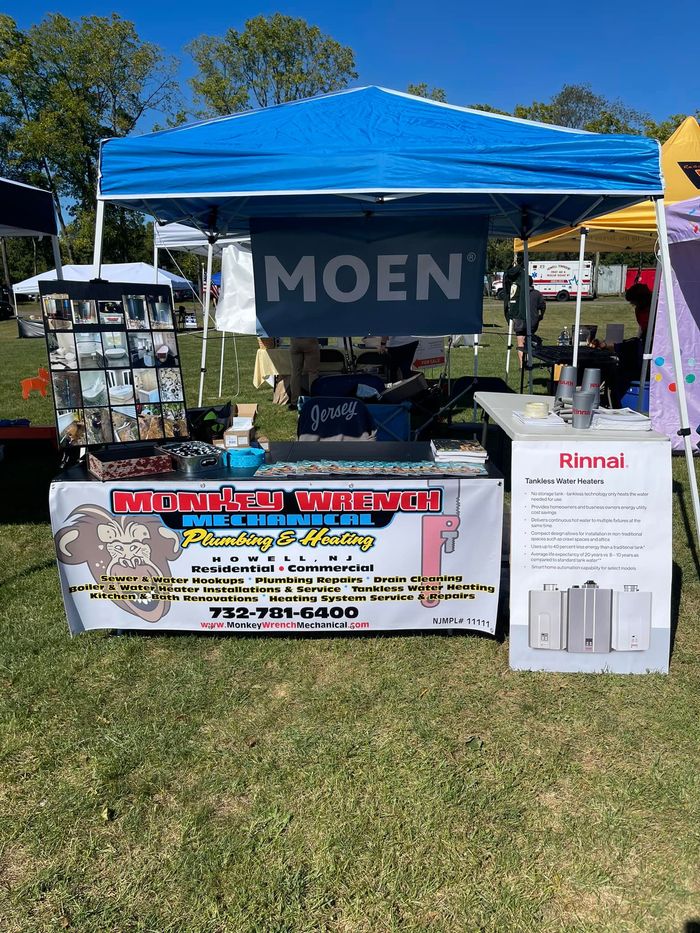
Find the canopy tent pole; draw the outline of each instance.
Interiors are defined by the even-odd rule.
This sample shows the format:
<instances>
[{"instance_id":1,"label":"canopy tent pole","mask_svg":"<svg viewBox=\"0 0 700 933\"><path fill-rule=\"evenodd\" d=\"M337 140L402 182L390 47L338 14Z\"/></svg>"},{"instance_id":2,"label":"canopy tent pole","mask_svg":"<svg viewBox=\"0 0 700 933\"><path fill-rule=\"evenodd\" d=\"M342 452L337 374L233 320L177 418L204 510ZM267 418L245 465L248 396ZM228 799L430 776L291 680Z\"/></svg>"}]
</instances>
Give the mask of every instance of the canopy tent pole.
<instances>
[{"instance_id":1,"label":"canopy tent pole","mask_svg":"<svg viewBox=\"0 0 700 933\"><path fill-rule=\"evenodd\" d=\"M661 270L672 349L674 370L680 425L678 435L683 438L695 524L696 542L700 548L700 501L694 463L686 395L677 320L672 269L663 197L655 200L655 208L659 238Z\"/></svg>"},{"instance_id":2,"label":"canopy tent pole","mask_svg":"<svg viewBox=\"0 0 700 933\"><path fill-rule=\"evenodd\" d=\"M526 323L526 350L525 359L523 365L527 366L528 376L528 392L533 395L533 377L532 354L532 331L529 288L529 237L525 234L522 238L523 246L523 255L525 299ZM523 382L521 372L521 392Z\"/></svg>"},{"instance_id":3,"label":"canopy tent pole","mask_svg":"<svg viewBox=\"0 0 700 933\"><path fill-rule=\"evenodd\" d=\"M5 237L0 237L0 252L2 256L3 270L5 282L8 293L8 295L12 297L15 310L15 316L17 316L17 306L10 276L9 269Z\"/></svg>"},{"instance_id":4,"label":"canopy tent pole","mask_svg":"<svg viewBox=\"0 0 700 933\"><path fill-rule=\"evenodd\" d=\"M572 366L577 367L578 361L580 321L581 315L582 289L582 284L584 268L584 259L587 228L581 226L580 233L579 255L578 270L578 276L576 298L576 306L574 332L572 336L573 344L573 355Z\"/></svg>"},{"instance_id":5,"label":"canopy tent pole","mask_svg":"<svg viewBox=\"0 0 700 933\"><path fill-rule=\"evenodd\" d=\"M513 323L512 319L509 319L508 326L507 348L506 361L506 383L508 382L511 351L513 346L512 342L513 330Z\"/></svg>"},{"instance_id":6,"label":"canopy tent pole","mask_svg":"<svg viewBox=\"0 0 700 933\"><path fill-rule=\"evenodd\" d=\"M646 382L649 363L652 357L651 346L652 346L653 334L658 306L660 288L661 270L659 260L657 256L655 275L650 308L650 314L647 329L643 354L637 408L638 412L642 412L644 396L644 389Z\"/></svg>"},{"instance_id":7,"label":"canopy tent pole","mask_svg":"<svg viewBox=\"0 0 700 933\"><path fill-rule=\"evenodd\" d=\"M99 280L101 271L104 221L104 212L105 202L98 199L96 210L96 223L93 256L93 274L95 279Z\"/></svg>"},{"instance_id":8,"label":"canopy tent pole","mask_svg":"<svg viewBox=\"0 0 700 933\"><path fill-rule=\"evenodd\" d=\"M154 276L154 283L158 285L158 271L159 255L159 251L156 239L155 231L156 227L156 220L154 216L153 221L153 254Z\"/></svg>"},{"instance_id":9,"label":"canopy tent pole","mask_svg":"<svg viewBox=\"0 0 700 933\"><path fill-rule=\"evenodd\" d=\"M207 263L206 280L204 284L205 290L205 297L203 313L204 317L203 324L203 335L198 398L198 407L202 407L204 380L206 369L207 343L209 315L211 294L211 285L213 261L213 250L215 238L212 234L209 239L207 254Z\"/></svg>"},{"instance_id":10,"label":"canopy tent pole","mask_svg":"<svg viewBox=\"0 0 700 933\"><path fill-rule=\"evenodd\" d=\"M220 364L219 382L218 389L218 398L222 397L223 374L224 358L225 336L225 331L222 331L221 343Z\"/></svg>"},{"instance_id":11,"label":"canopy tent pole","mask_svg":"<svg viewBox=\"0 0 700 933\"><path fill-rule=\"evenodd\" d=\"M52 236L51 239L53 256L57 275L57 279L62 280L64 279L58 236Z\"/></svg>"}]
</instances>

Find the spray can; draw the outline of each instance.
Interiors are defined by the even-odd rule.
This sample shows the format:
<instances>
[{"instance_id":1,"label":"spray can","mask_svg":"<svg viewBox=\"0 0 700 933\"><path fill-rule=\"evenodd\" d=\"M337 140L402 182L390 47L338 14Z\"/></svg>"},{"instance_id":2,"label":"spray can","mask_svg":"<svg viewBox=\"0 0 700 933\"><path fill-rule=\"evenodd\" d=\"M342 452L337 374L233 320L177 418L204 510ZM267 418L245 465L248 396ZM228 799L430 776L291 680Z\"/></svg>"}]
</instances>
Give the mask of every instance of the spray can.
<instances>
[{"instance_id":1,"label":"spray can","mask_svg":"<svg viewBox=\"0 0 700 933\"><path fill-rule=\"evenodd\" d=\"M618 651L646 651L650 645L651 623L651 593L640 591L636 585L625 585L623 592L613 592L612 615L612 649Z\"/></svg>"},{"instance_id":2,"label":"spray can","mask_svg":"<svg viewBox=\"0 0 700 933\"><path fill-rule=\"evenodd\" d=\"M555 584L545 584L543 590L529 591L529 647L538 649L561 650L566 648L567 592L559 590Z\"/></svg>"},{"instance_id":3,"label":"spray can","mask_svg":"<svg viewBox=\"0 0 700 933\"><path fill-rule=\"evenodd\" d=\"M568 590L568 616L567 651L574 653L609 653L611 648L612 602L612 590L599 588L595 581L587 581L583 587L573 587Z\"/></svg>"}]
</instances>

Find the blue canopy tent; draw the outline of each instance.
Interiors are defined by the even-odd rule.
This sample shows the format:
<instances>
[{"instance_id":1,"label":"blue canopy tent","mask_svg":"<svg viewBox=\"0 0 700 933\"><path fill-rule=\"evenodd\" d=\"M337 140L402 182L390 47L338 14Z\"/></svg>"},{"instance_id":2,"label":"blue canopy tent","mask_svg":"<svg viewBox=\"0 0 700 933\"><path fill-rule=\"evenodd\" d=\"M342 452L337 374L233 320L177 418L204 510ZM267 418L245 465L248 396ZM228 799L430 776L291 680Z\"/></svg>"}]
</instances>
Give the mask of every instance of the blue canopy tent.
<instances>
[{"instance_id":1,"label":"blue canopy tent","mask_svg":"<svg viewBox=\"0 0 700 933\"><path fill-rule=\"evenodd\" d=\"M248 234L250 217L357 216L367 204L382 215L473 214L490 216L491 235L510 236L515 230L527 237L662 193L658 143L643 137L596 135L448 105L381 88L366 87L216 119L141 136L102 141L98 199L155 215L160 222L182 222L214 235Z\"/></svg>"},{"instance_id":2,"label":"blue canopy tent","mask_svg":"<svg viewBox=\"0 0 700 933\"><path fill-rule=\"evenodd\" d=\"M642 137L602 136L444 104L377 87L367 87L215 119L143 136L104 140L101 147L94 265L99 273L104 203L108 201L154 216L159 223L176 222L199 228L213 244L218 237L248 234L253 218L387 216L487 216L490 235L528 237L651 197L663 197L658 142ZM205 371L208 316L206 312L200 395ZM211 249L207 279L211 280Z\"/></svg>"},{"instance_id":3,"label":"blue canopy tent","mask_svg":"<svg viewBox=\"0 0 700 933\"><path fill-rule=\"evenodd\" d=\"M105 201L154 216L159 223L176 222L199 228L209 239L207 281L211 281L213 245L220 236L246 235L254 218L347 217L368 215L404 217L487 216L490 236L519 236L523 240L526 269L528 238L564 226L579 226L586 220L649 198L655 201L663 270L666 275L676 371L681 372L663 201L659 143L646 137L592 134L449 105L378 87L365 87L206 121L142 136L104 140L101 145L94 264L97 275L101 264L103 215ZM699 509L684 393L679 391L679 406L697 522ZM206 359L209 293L207 289L199 396L201 405Z\"/></svg>"}]
</instances>

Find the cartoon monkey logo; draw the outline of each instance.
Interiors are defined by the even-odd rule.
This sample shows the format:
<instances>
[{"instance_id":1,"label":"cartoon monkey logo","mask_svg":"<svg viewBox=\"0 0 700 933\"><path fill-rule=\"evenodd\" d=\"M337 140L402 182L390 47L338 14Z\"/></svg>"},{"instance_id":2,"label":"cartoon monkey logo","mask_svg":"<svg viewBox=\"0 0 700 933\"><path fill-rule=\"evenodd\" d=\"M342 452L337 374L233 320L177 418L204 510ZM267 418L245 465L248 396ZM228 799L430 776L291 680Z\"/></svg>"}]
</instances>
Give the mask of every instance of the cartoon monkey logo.
<instances>
[{"instance_id":1,"label":"cartoon monkey logo","mask_svg":"<svg viewBox=\"0 0 700 933\"><path fill-rule=\"evenodd\" d=\"M170 575L169 562L175 560L182 551L179 537L175 531L163 526L159 518L152 516L114 516L98 505L82 505L72 511L67 520L70 524L58 531L54 537L58 558L62 563L75 565L86 563L94 580L103 585L104 592L118 593L121 587L129 594L129 584L103 583L101 576L127 576L147 579ZM113 601L122 609L148 622L157 622L170 610L169 602L153 598L152 594L143 591L140 596Z\"/></svg>"}]
</instances>

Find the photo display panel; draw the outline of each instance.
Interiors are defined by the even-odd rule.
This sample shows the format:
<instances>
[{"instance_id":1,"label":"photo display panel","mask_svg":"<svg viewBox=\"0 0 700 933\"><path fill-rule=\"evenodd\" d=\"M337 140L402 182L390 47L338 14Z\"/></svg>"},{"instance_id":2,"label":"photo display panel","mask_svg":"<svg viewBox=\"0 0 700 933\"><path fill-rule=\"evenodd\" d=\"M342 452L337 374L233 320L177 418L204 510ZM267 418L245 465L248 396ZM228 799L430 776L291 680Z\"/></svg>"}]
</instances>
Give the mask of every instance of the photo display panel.
<instances>
[{"instance_id":1,"label":"photo display panel","mask_svg":"<svg viewBox=\"0 0 700 933\"><path fill-rule=\"evenodd\" d=\"M170 289L166 286L136 284L57 281L39 282L47 344L50 376L55 406L59 444L77 447L189 438L182 373Z\"/></svg>"}]
</instances>

